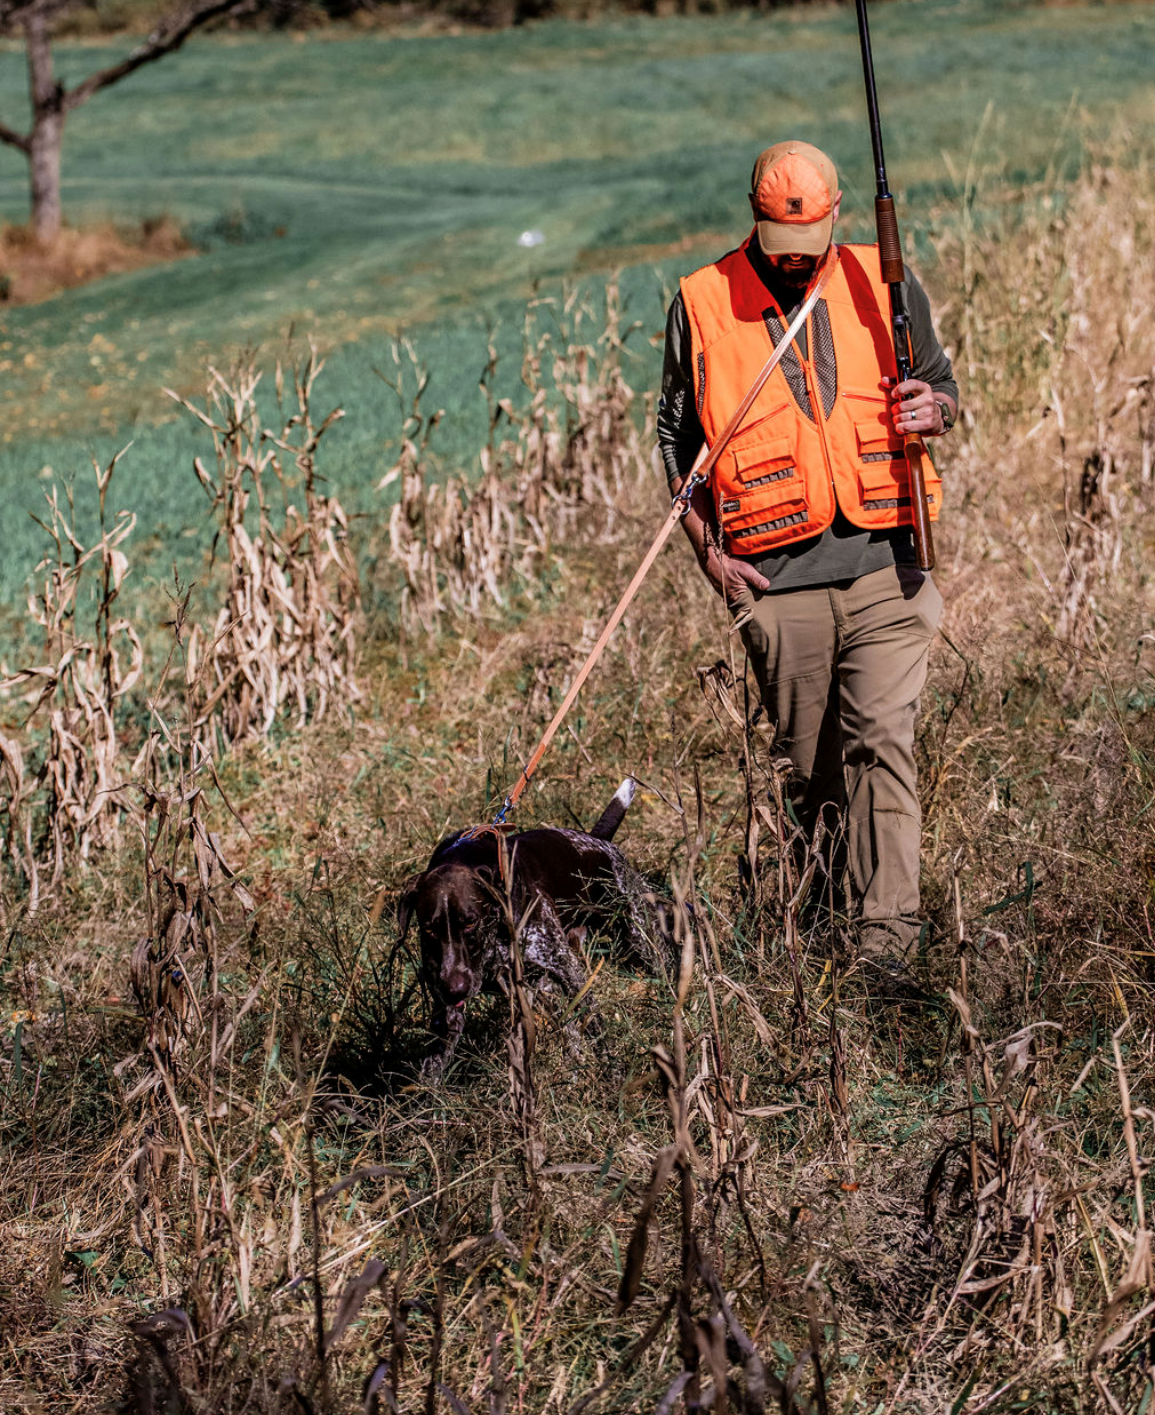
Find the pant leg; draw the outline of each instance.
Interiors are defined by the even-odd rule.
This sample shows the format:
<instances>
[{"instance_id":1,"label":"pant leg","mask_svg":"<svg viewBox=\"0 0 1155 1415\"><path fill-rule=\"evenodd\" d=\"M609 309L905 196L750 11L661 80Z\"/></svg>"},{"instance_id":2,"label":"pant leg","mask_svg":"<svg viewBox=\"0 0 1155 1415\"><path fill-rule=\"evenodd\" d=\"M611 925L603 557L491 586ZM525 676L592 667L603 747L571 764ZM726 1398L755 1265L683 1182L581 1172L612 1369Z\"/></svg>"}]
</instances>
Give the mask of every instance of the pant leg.
<instances>
[{"instance_id":1,"label":"pant leg","mask_svg":"<svg viewBox=\"0 0 1155 1415\"><path fill-rule=\"evenodd\" d=\"M839 722L839 689L835 671L837 636L830 592L825 586L758 595L743 593L740 610L751 614L741 631L766 712L776 727L776 747L794 763L788 791L797 816L809 836L821 813L833 832L846 799L842 759L842 733Z\"/></svg>"},{"instance_id":2,"label":"pant leg","mask_svg":"<svg viewBox=\"0 0 1155 1415\"><path fill-rule=\"evenodd\" d=\"M862 952L907 951L919 935L920 817L914 754L914 735L918 699L925 683L929 647L941 616L942 598L931 577L912 566L894 566L867 575L831 595L841 643L838 667L848 806L847 824L850 871Z\"/></svg>"}]
</instances>

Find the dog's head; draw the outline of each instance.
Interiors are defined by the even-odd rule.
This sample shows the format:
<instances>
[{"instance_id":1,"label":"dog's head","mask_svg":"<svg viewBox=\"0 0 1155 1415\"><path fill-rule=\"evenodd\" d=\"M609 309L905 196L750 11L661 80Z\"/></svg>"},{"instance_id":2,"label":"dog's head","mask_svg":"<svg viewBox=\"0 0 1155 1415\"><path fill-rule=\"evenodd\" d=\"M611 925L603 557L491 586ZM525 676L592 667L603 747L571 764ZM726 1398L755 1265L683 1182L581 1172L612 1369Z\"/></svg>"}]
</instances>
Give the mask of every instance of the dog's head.
<instances>
[{"instance_id":1,"label":"dog's head","mask_svg":"<svg viewBox=\"0 0 1155 1415\"><path fill-rule=\"evenodd\" d=\"M479 993L485 980L485 966L498 920L494 882L488 871L467 868L456 864L442 864L426 870L408 884L398 903L398 931L402 938L416 920L421 952L422 968L427 982L442 1001L453 1006Z\"/></svg>"}]
</instances>

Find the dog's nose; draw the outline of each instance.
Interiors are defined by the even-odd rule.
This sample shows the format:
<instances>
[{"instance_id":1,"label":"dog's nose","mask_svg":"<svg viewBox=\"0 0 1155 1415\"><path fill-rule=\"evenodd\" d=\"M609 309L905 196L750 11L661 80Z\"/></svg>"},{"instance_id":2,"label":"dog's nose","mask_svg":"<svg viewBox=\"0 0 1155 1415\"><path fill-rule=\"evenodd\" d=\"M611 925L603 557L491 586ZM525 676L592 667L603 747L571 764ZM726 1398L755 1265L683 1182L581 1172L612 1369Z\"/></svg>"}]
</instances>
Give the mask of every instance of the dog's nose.
<instances>
[{"instance_id":1,"label":"dog's nose","mask_svg":"<svg viewBox=\"0 0 1155 1415\"><path fill-rule=\"evenodd\" d=\"M472 982L472 974L463 968L452 968L442 973L442 983L447 999L452 1003L457 1003L465 1000L470 994Z\"/></svg>"}]
</instances>

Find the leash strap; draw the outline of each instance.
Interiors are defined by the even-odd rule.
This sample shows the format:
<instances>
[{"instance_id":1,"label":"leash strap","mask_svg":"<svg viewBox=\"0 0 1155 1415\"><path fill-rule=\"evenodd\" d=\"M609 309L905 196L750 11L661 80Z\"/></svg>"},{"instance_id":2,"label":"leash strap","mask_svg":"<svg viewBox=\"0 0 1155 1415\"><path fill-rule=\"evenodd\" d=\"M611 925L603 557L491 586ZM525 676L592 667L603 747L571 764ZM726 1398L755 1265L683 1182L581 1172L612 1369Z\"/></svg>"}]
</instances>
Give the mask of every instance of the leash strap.
<instances>
[{"instance_id":1,"label":"leash strap","mask_svg":"<svg viewBox=\"0 0 1155 1415\"><path fill-rule=\"evenodd\" d=\"M812 290L712 447L704 446L687 480L675 495L666 519L602 631L598 639L493 822L494 827L504 826L509 812L514 809L588 677L672 531L688 510L694 490L709 479L714 467L821 295L838 261L838 248L832 245L821 272Z\"/></svg>"}]
</instances>

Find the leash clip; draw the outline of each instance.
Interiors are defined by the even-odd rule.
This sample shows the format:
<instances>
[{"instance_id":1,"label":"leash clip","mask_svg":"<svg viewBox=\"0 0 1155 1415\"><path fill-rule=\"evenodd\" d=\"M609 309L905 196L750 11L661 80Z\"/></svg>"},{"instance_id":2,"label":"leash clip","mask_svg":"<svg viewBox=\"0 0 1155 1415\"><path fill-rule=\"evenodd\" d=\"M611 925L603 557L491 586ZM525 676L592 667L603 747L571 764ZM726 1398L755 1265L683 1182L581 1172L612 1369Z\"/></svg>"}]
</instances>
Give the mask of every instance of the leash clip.
<instances>
[{"instance_id":1,"label":"leash clip","mask_svg":"<svg viewBox=\"0 0 1155 1415\"><path fill-rule=\"evenodd\" d=\"M674 495L671 505L676 506L681 503L680 517L684 517L690 509L690 500L695 489L707 481L706 477L697 472L693 472L678 492Z\"/></svg>"}]
</instances>

